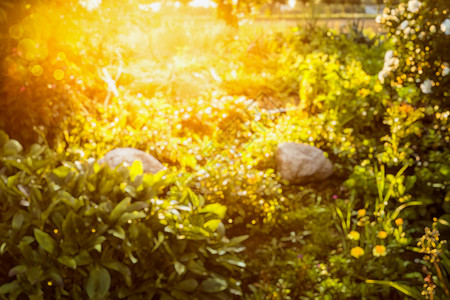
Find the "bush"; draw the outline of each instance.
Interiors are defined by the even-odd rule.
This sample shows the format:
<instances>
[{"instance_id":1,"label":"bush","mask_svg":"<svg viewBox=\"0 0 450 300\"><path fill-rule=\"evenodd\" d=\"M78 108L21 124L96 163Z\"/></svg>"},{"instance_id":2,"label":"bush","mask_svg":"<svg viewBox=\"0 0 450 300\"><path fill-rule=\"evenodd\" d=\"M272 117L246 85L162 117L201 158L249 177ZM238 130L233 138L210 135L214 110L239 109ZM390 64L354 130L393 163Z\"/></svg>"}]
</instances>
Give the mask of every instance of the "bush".
<instances>
[{"instance_id":1,"label":"bush","mask_svg":"<svg viewBox=\"0 0 450 300\"><path fill-rule=\"evenodd\" d=\"M127 298L132 299L150 299L155 296L164 299L228 299L241 294L238 280L240 271L246 265L235 255L245 249L239 244L247 237L239 237L229 240L224 235L224 227L220 220L225 216L226 207L219 204L206 204L202 196L194 194L185 184L189 174L159 173L155 175L142 173L142 164L134 163L130 168L120 167L116 170L83 161L63 161L51 150L43 146L33 145L25 155L18 143L8 140L1 153L0 170L1 225L0 230L0 258L2 269L0 276L0 294L3 298L14 299L26 296L50 299L70 297L77 299Z\"/></svg>"}]
</instances>

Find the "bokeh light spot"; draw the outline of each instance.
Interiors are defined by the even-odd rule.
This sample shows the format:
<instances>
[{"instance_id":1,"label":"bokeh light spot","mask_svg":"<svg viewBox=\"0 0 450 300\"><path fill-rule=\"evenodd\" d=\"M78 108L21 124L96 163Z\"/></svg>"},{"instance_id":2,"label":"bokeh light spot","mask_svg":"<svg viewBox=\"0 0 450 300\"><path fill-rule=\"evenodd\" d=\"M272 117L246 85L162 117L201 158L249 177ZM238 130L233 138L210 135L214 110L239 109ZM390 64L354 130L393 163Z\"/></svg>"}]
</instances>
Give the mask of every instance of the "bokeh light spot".
<instances>
[{"instance_id":1,"label":"bokeh light spot","mask_svg":"<svg viewBox=\"0 0 450 300\"><path fill-rule=\"evenodd\" d=\"M33 61L36 57L37 51L37 46L35 41L30 39L22 39L19 43L17 47L17 54L21 57L29 61Z\"/></svg>"},{"instance_id":2,"label":"bokeh light spot","mask_svg":"<svg viewBox=\"0 0 450 300\"><path fill-rule=\"evenodd\" d=\"M63 70L59 69L58 69L56 70L55 70L54 74L54 78L57 80L62 80L64 78L64 74L65 75Z\"/></svg>"},{"instance_id":3,"label":"bokeh light spot","mask_svg":"<svg viewBox=\"0 0 450 300\"><path fill-rule=\"evenodd\" d=\"M66 58L66 56L64 52L59 52L57 55L57 59L60 60L65 60Z\"/></svg>"},{"instance_id":4,"label":"bokeh light spot","mask_svg":"<svg viewBox=\"0 0 450 300\"><path fill-rule=\"evenodd\" d=\"M43 69L41 65L37 64L35 65L31 68L31 73L35 76L37 77L42 75L43 73Z\"/></svg>"},{"instance_id":5,"label":"bokeh light spot","mask_svg":"<svg viewBox=\"0 0 450 300\"><path fill-rule=\"evenodd\" d=\"M51 26L48 20L43 16L39 14L31 14L23 19L21 23L22 29L23 27L24 32L23 36L27 38L31 38L36 41L40 41L44 42L48 40L51 35L52 31Z\"/></svg>"},{"instance_id":6,"label":"bokeh light spot","mask_svg":"<svg viewBox=\"0 0 450 300\"><path fill-rule=\"evenodd\" d=\"M7 75L7 76L11 76L15 74L17 70L17 64L11 57L7 57L4 61L3 68L3 73Z\"/></svg>"},{"instance_id":7,"label":"bokeh light spot","mask_svg":"<svg viewBox=\"0 0 450 300\"><path fill-rule=\"evenodd\" d=\"M16 24L16 25L11 26L9 30L9 34L11 38L19 40L23 35L24 31L21 25Z\"/></svg>"}]
</instances>

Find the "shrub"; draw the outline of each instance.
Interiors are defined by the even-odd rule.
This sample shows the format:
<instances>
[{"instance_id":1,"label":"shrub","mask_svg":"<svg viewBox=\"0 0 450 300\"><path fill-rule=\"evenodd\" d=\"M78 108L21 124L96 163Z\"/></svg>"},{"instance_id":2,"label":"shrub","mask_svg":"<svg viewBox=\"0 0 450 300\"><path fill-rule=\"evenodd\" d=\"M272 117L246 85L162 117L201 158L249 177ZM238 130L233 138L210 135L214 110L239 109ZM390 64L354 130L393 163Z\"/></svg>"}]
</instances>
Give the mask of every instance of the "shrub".
<instances>
[{"instance_id":1,"label":"shrub","mask_svg":"<svg viewBox=\"0 0 450 300\"><path fill-rule=\"evenodd\" d=\"M53 151L44 146L33 145L26 154L18 147L12 147L8 141L1 154L0 169L1 225L0 230L0 259L2 267L0 274L0 297L11 299L25 296L49 299L71 297L75 299L127 298L134 299L228 299L241 294L238 280L240 271L246 264L235 255L245 249L240 244L246 237L238 237L230 240L226 238L221 220L225 215L226 207L219 204L206 204L202 196L194 194L186 185L188 174L179 175L174 173L142 174L142 164L136 161L130 168L120 167L116 170L83 161L62 161Z\"/></svg>"},{"instance_id":2,"label":"shrub","mask_svg":"<svg viewBox=\"0 0 450 300\"><path fill-rule=\"evenodd\" d=\"M450 81L447 50L450 45L450 37L449 22L450 10L445 1L417 0L403 1L395 7L390 0L382 15L377 20L385 26L393 43L393 50L387 53L385 59L385 66L379 75L381 79L397 87L411 84L421 89L423 96L418 99L422 105L439 105L449 108L441 99L450 97L447 87Z\"/></svg>"}]
</instances>

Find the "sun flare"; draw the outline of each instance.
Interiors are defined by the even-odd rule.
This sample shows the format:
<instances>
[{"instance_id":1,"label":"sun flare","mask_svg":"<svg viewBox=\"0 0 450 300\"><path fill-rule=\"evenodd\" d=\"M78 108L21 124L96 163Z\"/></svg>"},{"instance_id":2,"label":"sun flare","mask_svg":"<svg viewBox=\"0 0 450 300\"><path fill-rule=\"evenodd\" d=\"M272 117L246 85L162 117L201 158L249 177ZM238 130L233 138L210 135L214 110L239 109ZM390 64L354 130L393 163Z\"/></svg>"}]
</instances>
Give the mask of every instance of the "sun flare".
<instances>
[{"instance_id":1,"label":"sun flare","mask_svg":"<svg viewBox=\"0 0 450 300\"><path fill-rule=\"evenodd\" d=\"M0 299L269 299L450 299L450 252L448 246L450 222L450 57L450 10L446 1L426 0L266 0L0 0L0 234Z\"/></svg>"}]
</instances>

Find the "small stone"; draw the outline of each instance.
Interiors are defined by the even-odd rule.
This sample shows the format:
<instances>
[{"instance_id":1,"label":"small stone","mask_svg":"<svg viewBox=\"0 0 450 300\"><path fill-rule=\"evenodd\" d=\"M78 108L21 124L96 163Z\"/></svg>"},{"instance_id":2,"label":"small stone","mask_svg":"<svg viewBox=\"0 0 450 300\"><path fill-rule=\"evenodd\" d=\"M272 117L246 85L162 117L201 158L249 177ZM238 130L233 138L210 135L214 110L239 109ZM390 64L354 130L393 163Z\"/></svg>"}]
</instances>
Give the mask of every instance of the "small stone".
<instances>
[{"instance_id":1,"label":"small stone","mask_svg":"<svg viewBox=\"0 0 450 300\"><path fill-rule=\"evenodd\" d=\"M323 180L330 176L333 172L333 166L329 159L325 157L323 151L315 147L310 145L291 142L285 142L277 146L276 157L277 170L280 174L282 179L288 180L292 184L300 184Z\"/></svg>"},{"instance_id":2,"label":"small stone","mask_svg":"<svg viewBox=\"0 0 450 300\"><path fill-rule=\"evenodd\" d=\"M117 148L110 151L102 158L97 162L100 164L107 163L112 169L123 163L126 163L130 165L137 160L142 161L144 173L151 173L155 174L160 171L165 169L163 165L153 156L143 151L133 148Z\"/></svg>"}]
</instances>

